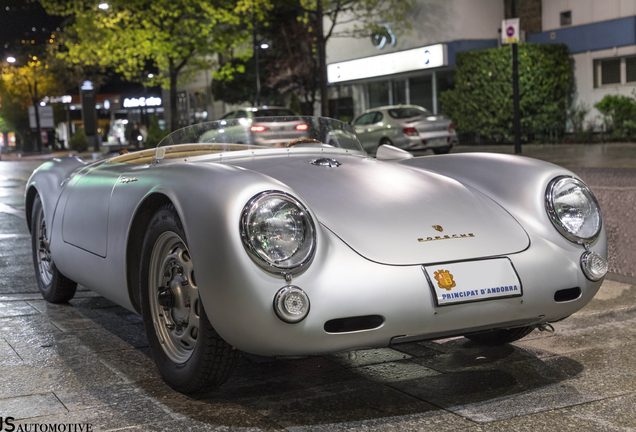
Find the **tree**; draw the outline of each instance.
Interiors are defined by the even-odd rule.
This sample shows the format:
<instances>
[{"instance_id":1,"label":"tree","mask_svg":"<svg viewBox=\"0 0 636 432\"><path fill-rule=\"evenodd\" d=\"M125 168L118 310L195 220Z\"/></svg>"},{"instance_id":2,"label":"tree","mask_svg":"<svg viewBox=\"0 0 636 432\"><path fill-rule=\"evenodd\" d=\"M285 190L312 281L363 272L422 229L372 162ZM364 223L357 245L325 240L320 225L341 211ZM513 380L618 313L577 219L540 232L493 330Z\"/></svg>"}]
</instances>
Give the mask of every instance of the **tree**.
<instances>
[{"instance_id":1,"label":"tree","mask_svg":"<svg viewBox=\"0 0 636 432\"><path fill-rule=\"evenodd\" d=\"M451 117L456 129L463 132L479 132L481 137L496 140L508 140L512 138L513 113L511 67L511 47L508 45L501 48L462 52L456 55L455 88L442 92L439 98L443 112ZM524 43L519 45L519 76L521 123L523 139L532 139L532 134L536 138L543 134L557 136L565 131L568 103L573 87L573 74L567 45L560 44L540 44Z\"/></svg>"},{"instance_id":2,"label":"tree","mask_svg":"<svg viewBox=\"0 0 636 432\"><path fill-rule=\"evenodd\" d=\"M68 31L71 39L66 45L69 52L60 54L71 62L110 67L130 81L138 81L150 86L158 85L170 90L170 116L172 129L177 129L177 83L180 78L185 81L197 71L212 66L211 53L225 52L240 44L249 37L250 22L254 19L262 19L263 11L270 6L268 0L215 0L111 0L105 10L98 0L42 0L43 5L49 13L72 17L74 21ZM160 71L149 78L148 74L149 68Z\"/></svg>"},{"instance_id":3,"label":"tree","mask_svg":"<svg viewBox=\"0 0 636 432\"><path fill-rule=\"evenodd\" d=\"M12 65L7 63L2 65L1 77L3 92L24 109L31 105L35 108L36 136L38 151L42 151L42 141L40 131L40 121L38 109L42 95L51 95L56 94L59 88L59 83L49 69L48 65L44 63L37 55L29 55L18 58L18 61Z\"/></svg>"},{"instance_id":4,"label":"tree","mask_svg":"<svg viewBox=\"0 0 636 432\"><path fill-rule=\"evenodd\" d=\"M265 67L269 77L265 82L265 86L274 90L281 94L290 93L302 96L308 105L313 106L318 88L317 76L316 47L315 33L316 23L313 17L299 20L298 8L287 8L282 9L275 17L276 26L270 25L264 29L264 37L271 42L268 54L269 61Z\"/></svg>"},{"instance_id":5,"label":"tree","mask_svg":"<svg viewBox=\"0 0 636 432\"><path fill-rule=\"evenodd\" d=\"M329 116L327 89L326 47L327 41L332 37L369 37L383 25L388 24L400 24L395 28L405 31L411 30L411 24L406 18L415 5L415 0L299 0L301 9L307 14L306 19L313 18L317 25L315 33L318 67L320 82L321 108L323 116Z\"/></svg>"},{"instance_id":6,"label":"tree","mask_svg":"<svg viewBox=\"0 0 636 432\"><path fill-rule=\"evenodd\" d=\"M227 61L214 73L211 88L212 94L215 100L221 100L229 104L240 104L249 101L255 106L255 95L254 88L255 82L254 61L253 57L245 59L238 57Z\"/></svg>"}]
</instances>

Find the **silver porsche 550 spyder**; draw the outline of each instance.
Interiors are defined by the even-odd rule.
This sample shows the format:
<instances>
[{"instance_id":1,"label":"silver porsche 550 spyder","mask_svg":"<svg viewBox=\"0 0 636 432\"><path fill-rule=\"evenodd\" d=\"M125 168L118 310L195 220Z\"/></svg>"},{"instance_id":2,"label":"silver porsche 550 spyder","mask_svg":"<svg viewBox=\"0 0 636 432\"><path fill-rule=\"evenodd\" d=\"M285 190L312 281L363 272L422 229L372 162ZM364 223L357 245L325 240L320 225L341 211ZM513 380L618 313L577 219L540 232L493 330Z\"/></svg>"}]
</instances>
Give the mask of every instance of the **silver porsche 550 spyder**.
<instances>
[{"instance_id":1,"label":"silver porsche 550 spyder","mask_svg":"<svg viewBox=\"0 0 636 432\"><path fill-rule=\"evenodd\" d=\"M518 340L536 328L566 318L586 305L599 289L607 269L607 242L600 210L593 193L576 175L558 166L529 158L490 154L457 154L414 158L410 153L384 144L373 159L364 152L351 126L332 119L305 117L301 121L308 126L301 138L261 144L245 130L245 143L224 143L219 129L236 120L192 126L172 133L158 147L91 163L75 158L54 159L37 169L28 182L25 198L38 285L46 301L63 302L73 297L78 283L143 316L152 356L167 383L181 392L200 392L222 383L231 372L239 351L266 356L292 356L320 354L462 335L481 344L498 345ZM285 122L286 118L267 118L268 123Z\"/></svg>"}]
</instances>

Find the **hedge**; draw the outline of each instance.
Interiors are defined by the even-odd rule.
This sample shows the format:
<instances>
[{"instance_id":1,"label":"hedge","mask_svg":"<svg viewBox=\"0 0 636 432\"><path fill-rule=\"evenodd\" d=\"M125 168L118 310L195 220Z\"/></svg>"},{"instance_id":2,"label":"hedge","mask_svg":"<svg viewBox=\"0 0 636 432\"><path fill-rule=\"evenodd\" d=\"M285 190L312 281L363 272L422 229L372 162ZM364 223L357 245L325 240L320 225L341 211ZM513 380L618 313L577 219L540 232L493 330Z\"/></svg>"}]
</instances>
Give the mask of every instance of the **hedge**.
<instances>
[{"instance_id":1,"label":"hedge","mask_svg":"<svg viewBox=\"0 0 636 432\"><path fill-rule=\"evenodd\" d=\"M513 106L512 71L512 50L509 45L501 48L457 53L456 64L455 88L441 93L440 100L442 111L451 117L457 130L461 132L478 132L482 137L509 141L512 137ZM527 140L529 136L538 131L555 130L564 131L567 117L568 102L573 86L573 75L567 46L562 44L539 44L523 43L518 46L520 105L522 138Z\"/></svg>"}]
</instances>

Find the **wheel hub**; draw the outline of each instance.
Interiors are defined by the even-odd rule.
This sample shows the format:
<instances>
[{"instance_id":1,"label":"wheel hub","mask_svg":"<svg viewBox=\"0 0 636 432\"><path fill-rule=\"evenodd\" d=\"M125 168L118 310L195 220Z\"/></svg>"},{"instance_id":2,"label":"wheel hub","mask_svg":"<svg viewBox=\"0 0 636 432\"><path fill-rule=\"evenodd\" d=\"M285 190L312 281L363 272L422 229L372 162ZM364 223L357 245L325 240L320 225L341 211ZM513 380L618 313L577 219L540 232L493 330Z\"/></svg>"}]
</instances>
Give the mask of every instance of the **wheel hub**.
<instances>
[{"instance_id":1,"label":"wheel hub","mask_svg":"<svg viewBox=\"0 0 636 432\"><path fill-rule=\"evenodd\" d=\"M178 235L172 232L165 232L157 239L151 257L149 287L156 287L150 299L152 316L158 339L166 355L175 363L182 363L188 360L196 344L199 324L199 298L198 289L194 281L194 271L188 249Z\"/></svg>"}]
</instances>

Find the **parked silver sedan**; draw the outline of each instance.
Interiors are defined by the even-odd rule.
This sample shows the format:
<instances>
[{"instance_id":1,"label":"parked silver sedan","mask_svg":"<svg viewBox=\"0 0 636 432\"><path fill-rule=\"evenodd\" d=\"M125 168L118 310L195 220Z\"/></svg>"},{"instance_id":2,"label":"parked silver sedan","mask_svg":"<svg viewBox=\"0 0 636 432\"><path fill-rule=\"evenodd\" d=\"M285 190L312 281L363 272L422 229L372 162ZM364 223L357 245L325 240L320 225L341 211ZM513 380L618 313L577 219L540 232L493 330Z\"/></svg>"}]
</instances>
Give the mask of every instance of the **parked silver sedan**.
<instances>
[{"instance_id":1,"label":"parked silver sedan","mask_svg":"<svg viewBox=\"0 0 636 432\"><path fill-rule=\"evenodd\" d=\"M302 121L300 117L291 110L283 107L261 106L263 107L245 107L228 113L221 118L216 129L212 129L200 137L200 143L223 142L247 144L268 145L274 144L284 139L290 140L306 138L308 125ZM277 121L270 121L269 118L278 117Z\"/></svg>"},{"instance_id":2,"label":"parked silver sedan","mask_svg":"<svg viewBox=\"0 0 636 432\"><path fill-rule=\"evenodd\" d=\"M422 107L414 105L397 105L374 108L366 111L353 121L354 128L365 150L375 152L380 145L386 144L407 150L418 150L431 149L436 154L448 153L453 145L457 144L458 140L451 120L442 115L435 115Z\"/></svg>"}]
</instances>

